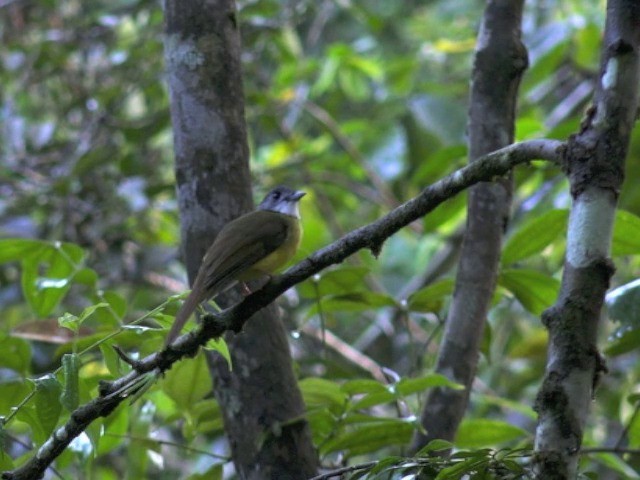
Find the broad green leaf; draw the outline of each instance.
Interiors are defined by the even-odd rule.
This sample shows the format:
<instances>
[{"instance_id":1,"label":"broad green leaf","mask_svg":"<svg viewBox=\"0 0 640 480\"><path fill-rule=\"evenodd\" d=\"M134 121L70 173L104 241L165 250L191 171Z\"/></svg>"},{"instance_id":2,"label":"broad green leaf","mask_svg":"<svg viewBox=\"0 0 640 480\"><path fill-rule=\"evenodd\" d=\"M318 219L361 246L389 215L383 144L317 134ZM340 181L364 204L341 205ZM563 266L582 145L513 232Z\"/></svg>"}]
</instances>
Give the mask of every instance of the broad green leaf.
<instances>
[{"instance_id":1,"label":"broad green leaf","mask_svg":"<svg viewBox=\"0 0 640 480\"><path fill-rule=\"evenodd\" d=\"M31 404L26 404L17 412L17 418L21 421L26 423L31 429L34 441L39 444L42 444L48 437L44 430L40 420L37 414L35 405Z\"/></svg>"},{"instance_id":2,"label":"broad green leaf","mask_svg":"<svg viewBox=\"0 0 640 480\"><path fill-rule=\"evenodd\" d=\"M640 328L640 279L638 279L621 286L610 292L606 296L606 303L609 316L614 320L618 322L623 329L636 328Z\"/></svg>"},{"instance_id":3,"label":"broad green leaf","mask_svg":"<svg viewBox=\"0 0 640 480\"><path fill-rule=\"evenodd\" d=\"M299 285L297 289L301 296L314 299L330 295L341 295L358 291L366 291L367 288L363 278L369 273L368 267L354 266L340 266L340 267L314 275L308 280Z\"/></svg>"},{"instance_id":4,"label":"broad green leaf","mask_svg":"<svg viewBox=\"0 0 640 480\"><path fill-rule=\"evenodd\" d=\"M453 448L454 444L445 440L439 439L432 440L425 446L416 453L416 457L424 456L432 452L436 452L444 450L449 450Z\"/></svg>"},{"instance_id":5,"label":"broad green leaf","mask_svg":"<svg viewBox=\"0 0 640 480\"><path fill-rule=\"evenodd\" d=\"M606 355L611 356L617 356L640 348L640 329L631 329L633 330L621 331L616 332L614 338L610 339L610 343L605 348Z\"/></svg>"},{"instance_id":6,"label":"broad green leaf","mask_svg":"<svg viewBox=\"0 0 640 480\"><path fill-rule=\"evenodd\" d=\"M452 381L443 375L435 373L434 373L418 378L404 378L397 383L395 387L398 392L403 396L422 392L427 388L440 387L447 387L456 390L464 389L464 386Z\"/></svg>"},{"instance_id":7,"label":"broad green leaf","mask_svg":"<svg viewBox=\"0 0 640 480\"><path fill-rule=\"evenodd\" d=\"M129 421L131 408L119 408L107 417L103 419L103 425L100 429L101 437L98 443L92 439L93 446L97 451L98 455L104 455L122 446L127 442L127 437L129 426ZM134 440L137 442L141 440Z\"/></svg>"},{"instance_id":8,"label":"broad green leaf","mask_svg":"<svg viewBox=\"0 0 640 480\"><path fill-rule=\"evenodd\" d=\"M117 377L123 373L123 366L126 365L120 358L114 349L110 342L99 344L99 348L102 354L103 361L109 372L113 377Z\"/></svg>"},{"instance_id":9,"label":"broad green leaf","mask_svg":"<svg viewBox=\"0 0 640 480\"><path fill-rule=\"evenodd\" d=\"M197 433L221 433L224 428L223 416L219 405L214 399L205 398L195 404L192 408L192 413L194 420L195 428Z\"/></svg>"},{"instance_id":10,"label":"broad green leaf","mask_svg":"<svg viewBox=\"0 0 640 480\"><path fill-rule=\"evenodd\" d=\"M317 407L313 408L307 408L305 415L310 426L312 433L314 444L318 445L332 437L339 427L338 423L341 423L341 419L337 413L326 407Z\"/></svg>"},{"instance_id":11,"label":"broad green leaf","mask_svg":"<svg viewBox=\"0 0 640 480\"><path fill-rule=\"evenodd\" d=\"M79 329L79 317L70 313L66 312L66 313L58 318L58 325L61 327L66 328L74 332L74 333L78 333Z\"/></svg>"},{"instance_id":12,"label":"broad green leaf","mask_svg":"<svg viewBox=\"0 0 640 480\"><path fill-rule=\"evenodd\" d=\"M26 382L21 379L19 380L6 380L0 383L0 415L5 416L9 414L13 408L21 402L36 387L30 382Z\"/></svg>"},{"instance_id":13,"label":"broad green leaf","mask_svg":"<svg viewBox=\"0 0 640 480\"><path fill-rule=\"evenodd\" d=\"M341 295L325 297L320 300L320 306L317 302L310 308L307 314L308 317L321 313L340 312L355 312L371 310L375 310L382 307L395 306L396 302L391 296L381 293L364 291Z\"/></svg>"},{"instance_id":14,"label":"broad green leaf","mask_svg":"<svg viewBox=\"0 0 640 480\"><path fill-rule=\"evenodd\" d=\"M441 470L435 478L435 480L457 480L465 478L468 476L472 478L473 474L478 472L478 470L485 470L489 463L489 459L483 454L479 454L471 456L465 460L444 468Z\"/></svg>"},{"instance_id":15,"label":"broad green leaf","mask_svg":"<svg viewBox=\"0 0 640 480\"><path fill-rule=\"evenodd\" d=\"M634 255L640 253L640 218L632 213L622 210L617 210L616 215L613 233L612 252L612 256Z\"/></svg>"},{"instance_id":16,"label":"broad green leaf","mask_svg":"<svg viewBox=\"0 0 640 480\"><path fill-rule=\"evenodd\" d=\"M413 424L402 420L396 420L391 422L377 422L370 424L364 424L343 433L339 434L333 439L322 445L321 450L322 454L326 454L339 451L346 451L348 456L354 456L376 451L383 448L395 445L406 445L409 441L414 430Z\"/></svg>"},{"instance_id":17,"label":"broad green leaf","mask_svg":"<svg viewBox=\"0 0 640 480\"><path fill-rule=\"evenodd\" d=\"M109 290L104 292L100 295L97 295L93 298L95 303L100 304L105 303L109 304L105 308L101 308L95 311L93 321L101 325L116 328L120 326L127 311L127 301L117 292Z\"/></svg>"},{"instance_id":18,"label":"broad green leaf","mask_svg":"<svg viewBox=\"0 0 640 480\"><path fill-rule=\"evenodd\" d=\"M42 243L39 248L35 249L21 259L22 271L22 286L25 297L32 309L41 317L49 315L64 296L70 287L75 272L80 269L84 258L84 251L76 245L66 243L54 242L50 243Z\"/></svg>"},{"instance_id":19,"label":"broad green leaf","mask_svg":"<svg viewBox=\"0 0 640 480\"><path fill-rule=\"evenodd\" d=\"M392 456L394 457L388 457L381 460L369 471L369 475L373 475L381 473L386 470L390 468L403 463L407 460L403 457ZM373 476L368 478L374 478Z\"/></svg>"},{"instance_id":20,"label":"broad green leaf","mask_svg":"<svg viewBox=\"0 0 640 480\"><path fill-rule=\"evenodd\" d=\"M598 26L592 23L589 23L575 33L573 46L576 64L583 69L593 69L598 67L598 59L600 54L601 30Z\"/></svg>"},{"instance_id":21,"label":"broad green leaf","mask_svg":"<svg viewBox=\"0 0 640 480\"><path fill-rule=\"evenodd\" d=\"M604 452L602 453L596 453L589 455L592 457L599 463L620 474L622 478L629 480L636 479L640 479L640 474L631 466L621 458L618 454Z\"/></svg>"},{"instance_id":22,"label":"broad green leaf","mask_svg":"<svg viewBox=\"0 0 640 480\"><path fill-rule=\"evenodd\" d=\"M407 310L415 312L440 312L445 302L451 295L454 289L454 279L446 278L435 282L417 291L410 295L407 301Z\"/></svg>"},{"instance_id":23,"label":"broad green leaf","mask_svg":"<svg viewBox=\"0 0 640 480\"><path fill-rule=\"evenodd\" d=\"M46 436L49 436L56 426L62 410L62 405L60 401L62 386L54 375L48 375L35 380L36 389L35 400L36 414L40 422L42 430Z\"/></svg>"},{"instance_id":24,"label":"broad green leaf","mask_svg":"<svg viewBox=\"0 0 640 480\"><path fill-rule=\"evenodd\" d=\"M16 238L12 239L0 239L0 263L15 261L20 261L24 258L33 254L48 244L45 242L38 240Z\"/></svg>"},{"instance_id":25,"label":"broad green leaf","mask_svg":"<svg viewBox=\"0 0 640 480\"><path fill-rule=\"evenodd\" d=\"M554 278L534 270L524 269L508 269L501 272L498 278L498 284L505 288L515 296L525 309L535 315L540 315L542 311L552 305L556 299L560 288L560 282Z\"/></svg>"},{"instance_id":26,"label":"broad green leaf","mask_svg":"<svg viewBox=\"0 0 640 480\"><path fill-rule=\"evenodd\" d=\"M356 379L345 382L341 387L342 390L350 395L362 394L369 393L377 393L386 391L386 386L379 382L375 380L367 379Z\"/></svg>"},{"instance_id":27,"label":"broad green leaf","mask_svg":"<svg viewBox=\"0 0 640 480\"><path fill-rule=\"evenodd\" d=\"M568 216L568 210L558 209L546 212L525 222L515 233L508 238L503 249L501 260L503 265L510 265L534 255L541 253L545 248L559 238L565 235Z\"/></svg>"},{"instance_id":28,"label":"broad green leaf","mask_svg":"<svg viewBox=\"0 0 640 480\"><path fill-rule=\"evenodd\" d=\"M356 401L349 407L353 410L359 410L371 408L371 407L384 404L389 403L396 400L399 397L391 391L387 390L388 391L367 394L360 399Z\"/></svg>"},{"instance_id":29,"label":"broad green leaf","mask_svg":"<svg viewBox=\"0 0 640 480\"><path fill-rule=\"evenodd\" d=\"M479 402L481 402L496 406L502 409L511 410L519 413L527 417L532 420L537 420L537 415L531 406L518 401L514 401L503 397L486 394L482 394L474 392L474 398L477 398Z\"/></svg>"},{"instance_id":30,"label":"broad green leaf","mask_svg":"<svg viewBox=\"0 0 640 480\"><path fill-rule=\"evenodd\" d=\"M308 408L319 407L327 407L333 410L341 410L346 404L348 400L347 394L343 392L339 384L322 378L305 378L299 382L299 386L302 392L306 404Z\"/></svg>"},{"instance_id":31,"label":"broad green leaf","mask_svg":"<svg viewBox=\"0 0 640 480\"><path fill-rule=\"evenodd\" d=\"M90 268L82 268L74 275L73 280L76 283L86 285L95 288L97 284L98 280L98 275L96 271Z\"/></svg>"},{"instance_id":32,"label":"broad green leaf","mask_svg":"<svg viewBox=\"0 0 640 480\"><path fill-rule=\"evenodd\" d=\"M455 441L456 446L463 448L477 448L497 445L508 442L512 442L523 439L527 436L527 431L503 421L488 419L468 419L463 421L457 433Z\"/></svg>"},{"instance_id":33,"label":"broad green leaf","mask_svg":"<svg viewBox=\"0 0 640 480\"><path fill-rule=\"evenodd\" d=\"M188 410L212 391L212 386L210 374L203 354L199 353L195 358L184 360L175 364L165 375L164 379L161 383L161 387L168 396L173 399L179 409Z\"/></svg>"},{"instance_id":34,"label":"broad green leaf","mask_svg":"<svg viewBox=\"0 0 640 480\"><path fill-rule=\"evenodd\" d=\"M28 373L32 359L31 348L30 343L22 339L5 336L3 338L0 336L0 360L0 367L11 369L24 376Z\"/></svg>"}]
</instances>

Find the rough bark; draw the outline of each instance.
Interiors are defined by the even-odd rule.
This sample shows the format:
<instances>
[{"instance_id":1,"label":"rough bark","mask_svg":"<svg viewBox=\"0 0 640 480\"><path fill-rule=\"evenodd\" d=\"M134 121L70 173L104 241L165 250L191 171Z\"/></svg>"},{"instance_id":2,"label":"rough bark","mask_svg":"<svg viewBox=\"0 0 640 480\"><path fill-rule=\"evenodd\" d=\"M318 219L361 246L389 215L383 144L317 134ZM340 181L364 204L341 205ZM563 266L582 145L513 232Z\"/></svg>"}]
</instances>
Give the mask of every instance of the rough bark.
<instances>
[{"instance_id":1,"label":"rough bark","mask_svg":"<svg viewBox=\"0 0 640 480\"><path fill-rule=\"evenodd\" d=\"M467 407L472 382L476 372L480 344L486 318L496 281L503 233L508 219L512 188L512 176L507 176L490 183L480 183L469 190L467 225L460 256L452 305L449 312L437 362L436 371L465 386L464 391L441 388L431 390L421 416L421 422L427 433L415 435L412 446L415 451L436 438L452 440ZM516 99L520 78L528 64L526 51L520 39L523 0L490 0L487 4L479 33L472 76L468 129L469 133L469 157L471 162L486 153L507 145L513 141Z\"/></svg>"},{"instance_id":2,"label":"rough bark","mask_svg":"<svg viewBox=\"0 0 640 480\"><path fill-rule=\"evenodd\" d=\"M609 0L607 7L607 17L599 82L594 95L594 102L582 124L580 132L569 139L564 166L569 177L573 202L567 233L567 246L561 290L555 305L543 313L542 319L549 332L549 350L545 377L537 397L536 408L539 416L536 434L534 466L539 479L563 479L576 477L578 457L589 408L599 376L607 370L596 346L601 309L614 267L609 255L616 204L624 174L624 166L630 135L638 109L638 83L640 79L640 3L633 0Z\"/></svg>"},{"instance_id":3,"label":"rough bark","mask_svg":"<svg viewBox=\"0 0 640 480\"><path fill-rule=\"evenodd\" d=\"M180 210L183 252L190 282L194 279L205 251L225 223L252 208L240 57L241 49L235 6L232 0L165 0L166 40L165 47L175 144L177 185ZM304 406L293 370L287 337L275 307L257 313L256 318L244 332L228 339L235 371L229 372L226 363L210 358L210 367L214 380L217 400L221 406L235 466L241 478L252 479L276 478L299 479L311 477L317 471L317 460L306 421L298 419L304 414Z\"/></svg>"}]
</instances>

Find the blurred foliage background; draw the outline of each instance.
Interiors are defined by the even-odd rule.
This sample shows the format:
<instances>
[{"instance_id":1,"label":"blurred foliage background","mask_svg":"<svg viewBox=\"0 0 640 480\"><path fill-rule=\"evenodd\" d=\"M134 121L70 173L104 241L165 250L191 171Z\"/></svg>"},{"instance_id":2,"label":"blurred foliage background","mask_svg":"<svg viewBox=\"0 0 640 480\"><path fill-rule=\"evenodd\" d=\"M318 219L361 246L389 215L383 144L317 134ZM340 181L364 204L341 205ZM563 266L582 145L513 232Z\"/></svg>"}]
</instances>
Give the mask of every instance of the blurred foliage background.
<instances>
[{"instance_id":1,"label":"blurred foliage background","mask_svg":"<svg viewBox=\"0 0 640 480\"><path fill-rule=\"evenodd\" d=\"M115 343L144 356L159 348L177 302L167 298L187 288L178 253L179 237L167 92L163 77L163 15L160 3L146 0L36 2L0 0L1 69L0 260L0 415L5 416L1 469L21 463L67 417L73 406L96 395L97 382L126 372L109 346ZM391 2L334 0L251 0L239 2L248 126L256 199L280 182L310 192L301 205L305 232L300 258L356 227L372 221L466 162L465 127L470 70L483 2L444 0ZM302 284L282 300L315 441L325 466L384 458L402 454L414 428L425 389L445 381L430 373L452 290L456 256L465 220L465 196L461 194L389 240L377 260L368 251ZM526 462L536 418L532 408L545 363L546 334L538 315L554 302L558 290L570 196L563 176L555 167L536 162L517 171L515 203L470 412L456 440L457 448L495 462L491 448L525 449L513 472ZM210 394L211 381L200 357L175 367L142 400L93 425L56 463L63 475L103 478L174 478L178 469L191 479L203 475L233 476L219 412ZM522 31L531 62L521 87L516 133L518 139L565 138L577 129L597 78L605 2L538 0L528 2ZM616 272L601 342L610 370L599 388L585 442L587 446L640 448L638 380L640 229L640 194L633 182L640 170L640 136L635 130L613 243ZM640 457L599 452L585 455L583 469L606 478L639 478ZM166 308L141 321L142 315L162 304ZM58 318L66 313L67 327L58 327Z\"/></svg>"}]
</instances>

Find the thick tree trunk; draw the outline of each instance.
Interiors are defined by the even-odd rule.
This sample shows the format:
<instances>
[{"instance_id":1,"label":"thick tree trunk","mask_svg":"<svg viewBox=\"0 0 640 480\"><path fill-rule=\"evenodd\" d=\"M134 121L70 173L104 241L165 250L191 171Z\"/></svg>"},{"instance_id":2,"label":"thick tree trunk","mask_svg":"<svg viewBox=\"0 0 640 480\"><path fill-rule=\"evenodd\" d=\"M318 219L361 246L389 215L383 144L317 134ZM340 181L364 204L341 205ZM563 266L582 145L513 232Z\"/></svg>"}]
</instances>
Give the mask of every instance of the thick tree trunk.
<instances>
[{"instance_id":1,"label":"thick tree trunk","mask_svg":"<svg viewBox=\"0 0 640 480\"><path fill-rule=\"evenodd\" d=\"M241 48L235 6L232 0L165 0L166 36L165 49L175 145L177 186L180 209L183 253L190 281L194 279L205 251L225 223L252 208L240 59ZM304 479L314 475L318 467L307 422L302 419L304 407L293 370L286 334L274 306L257 313L242 333L229 339L235 371L229 372L226 363L211 359L211 369L216 387L216 396L221 406L236 468L242 479Z\"/></svg>"},{"instance_id":2,"label":"thick tree trunk","mask_svg":"<svg viewBox=\"0 0 640 480\"><path fill-rule=\"evenodd\" d=\"M476 372L480 344L486 318L496 281L503 233L508 219L513 181L510 176L491 183L481 183L471 188L469 192L467 226L462 247L452 305L448 316L437 363L436 371L465 386L464 390L432 389L422 412L421 422L428 433L414 436L413 449L417 450L434 438L452 440L467 407L471 385ZM482 155L508 145L513 141L516 99L521 76L527 66L527 53L520 40L520 34L523 0L490 0L487 4L479 34L473 71L469 118L469 156L470 162Z\"/></svg>"},{"instance_id":3,"label":"thick tree trunk","mask_svg":"<svg viewBox=\"0 0 640 480\"><path fill-rule=\"evenodd\" d=\"M634 0L609 0L607 8L607 18L600 78L594 97L594 103L583 123L580 132L570 138L565 157L565 167L569 176L573 200L568 229L566 254L561 291L555 305L543 313L542 319L549 331L549 351L545 378L537 397L536 408L539 416L536 434L534 465L539 479L558 479L575 478L585 422L598 378L606 369L596 346L598 325L605 294L614 268L609 256L616 205L624 174L624 165L631 132L638 110L638 83L640 79L640 3Z\"/></svg>"}]
</instances>

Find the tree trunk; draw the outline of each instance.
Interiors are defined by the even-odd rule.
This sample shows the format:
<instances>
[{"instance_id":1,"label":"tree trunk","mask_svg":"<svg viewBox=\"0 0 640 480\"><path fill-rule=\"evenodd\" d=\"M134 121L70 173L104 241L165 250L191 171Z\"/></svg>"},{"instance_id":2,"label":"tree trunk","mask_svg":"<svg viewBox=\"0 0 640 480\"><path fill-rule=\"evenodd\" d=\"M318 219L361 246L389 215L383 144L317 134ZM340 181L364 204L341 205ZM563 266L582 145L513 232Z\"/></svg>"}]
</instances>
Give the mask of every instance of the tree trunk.
<instances>
[{"instance_id":1,"label":"tree trunk","mask_svg":"<svg viewBox=\"0 0 640 480\"><path fill-rule=\"evenodd\" d=\"M624 164L632 128L636 118L638 99L640 31L640 3L634 0L609 0L601 70L593 104L582 124L580 132L569 139L564 165L569 176L573 204L568 225L567 246L561 289L557 303L542 314L542 319L549 332L549 351L545 377L537 397L536 408L539 415L536 434L534 466L539 479L556 479L575 478L585 422L599 376L607 370L596 346L599 319L604 298L614 267L609 256L616 205L624 174Z\"/></svg>"},{"instance_id":2,"label":"tree trunk","mask_svg":"<svg viewBox=\"0 0 640 480\"><path fill-rule=\"evenodd\" d=\"M496 281L503 233L508 219L512 189L512 178L508 176L491 183L480 183L469 190L467 226L463 242L456 280L455 290L444 333L436 367L436 371L465 386L464 391L441 388L431 390L422 412L421 422L428 433L414 436L413 449L417 450L435 438L453 440L468 403L471 385L476 372L480 344L486 318ZM469 115L469 156L470 162L482 155L510 144L514 137L515 106L520 78L527 66L527 53L520 39L520 30L523 0L490 0L487 5L478 37L473 73Z\"/></svg>"},{"instance_id":3,"label":"tree trunk","mask_svg":"<svg viewBox=\"0 0 640 480\"><path fill-rule=\"evenodd\" d=\"M225 223L252 208L240 59L241 48L235 6L232 0L165 0L166 32L165 49L175 146L177 187L181 218L182 247L190 283L195 277L204 253ZM315 475L317 468L317 460L306 421L302 419L304 407L293 370L287 336L274 306L257 313L242 333L229 339L234 371L229 373L226 363L211 358L210 365L216 387L216 397L221 406L235 466L242 479L303 479Z\"/></svg>"}]
</instances>

